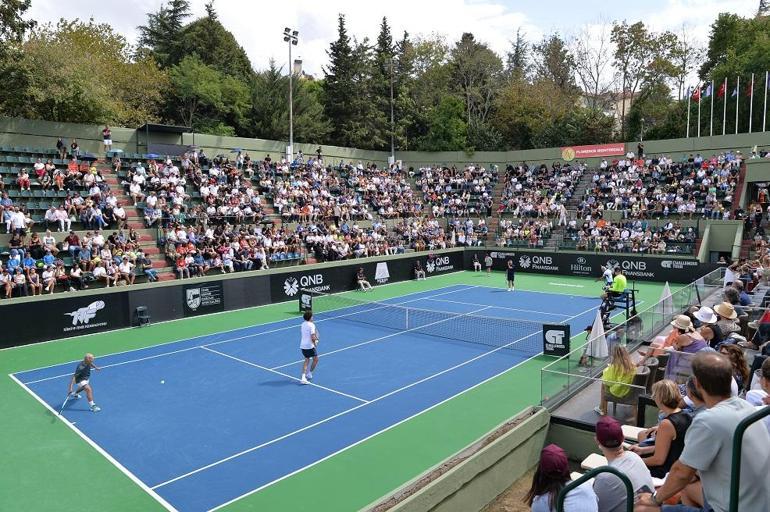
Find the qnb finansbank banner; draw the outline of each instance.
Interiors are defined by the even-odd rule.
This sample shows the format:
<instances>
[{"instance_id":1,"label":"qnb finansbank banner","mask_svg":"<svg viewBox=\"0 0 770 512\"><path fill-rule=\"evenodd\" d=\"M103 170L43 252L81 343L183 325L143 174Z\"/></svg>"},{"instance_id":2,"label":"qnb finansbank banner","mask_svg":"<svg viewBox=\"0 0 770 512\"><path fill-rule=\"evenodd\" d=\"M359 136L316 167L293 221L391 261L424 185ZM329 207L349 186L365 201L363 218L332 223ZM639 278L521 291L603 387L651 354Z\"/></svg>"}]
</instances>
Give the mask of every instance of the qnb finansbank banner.
<instances>
[{"instance_id":1,"label":"qnb finansbank banner","mask_svg":"<svg viewBox=\"0 0 770 512\"><path fill-rule=\"evenodd\" d=\"M475 252L482 262L487 253L492 257L494 270L505 270L508 260L513 261L515 271L559 275L569 275L589 277L598 277L602 274L601 266L621 267L629 280L689 283L718 267L718 265L709 263L703 264L695 259L680 259L636 256L621 254L608 254L550 253L531 251L507 251L497 250L495 251L466 251L466 269L472 269L472 259Z\"/></svg>"},{"instance_id":2,"label":"qnb finansbank banner","mask_svg":"<svg viewBox=\"0 0 770 512\"><path fill-rule=\"evenodd\" d=\"M563 147L561 151L563 160L570 161L574 159L590 158L625 155L625 143L614 143L612 144L590 145Z\"/></svg>"}]
</instances>

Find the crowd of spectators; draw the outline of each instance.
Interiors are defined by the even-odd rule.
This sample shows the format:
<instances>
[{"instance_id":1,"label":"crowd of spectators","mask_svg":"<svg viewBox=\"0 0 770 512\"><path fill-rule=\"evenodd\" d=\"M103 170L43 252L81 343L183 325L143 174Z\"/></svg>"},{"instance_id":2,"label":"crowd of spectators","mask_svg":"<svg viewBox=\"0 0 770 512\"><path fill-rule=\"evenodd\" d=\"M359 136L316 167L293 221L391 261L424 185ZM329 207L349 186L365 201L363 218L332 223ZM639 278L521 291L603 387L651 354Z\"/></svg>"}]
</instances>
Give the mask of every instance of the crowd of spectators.
<instances>
[{"instance_id":1,"label":"crowd of spectators","mask_svg":"<svg viewBox=\"0 0 770 512\"><path fill-rule=\"evenodd\" d=\"M668 157L637 158L631 153L625 158L608 162L604 160L593 173L592 182L578 208L580 216L600 217L603 210L622 210L627 217L636 218L665 217L671 215L678 215L689 218L700 217L714 219L726 219L731 217L733 196L742 159L740 151L730 151L704 159L700 154L686 156L676 162Z\"/></svg>"},{"instance_id":2,"label":"crowd of spectators","mask_svg":"<svg viewBox=\"0 0 770 512\"><path fill-rule=\"evenodd\" d=\"M430 214L434 217L446 217L491 216L493 205L493 188L498 179L498 173L497 166L492 165L489 169L475 165L470 165L461 170L454 167L430 167L420 168L416 180L416 185L421 192L426 209L430 209Z\"/></svg>"},{"instance_id":3,"label":"crowd of spectators","mask_svg":"<svg viewBox=\"0 0 770 512\"><path fill-rule=\"evenodd\" d=\"M566 238L572 240L578 250L590 250L602 252L622 252L660 254L669 253L691 253L698 235L694 227L682 227L678 223L669 221L661 226L652 226L645 220L639 219L620 222L612 222L601 219L587 219L580 224L575 220L571 220L566 227Z\"/></svg>"},{"instance_id":4,"label":"crowd of spectators","mask_svg":"<svg viewBox=\"0 0 770 512\"><path fill-rule=\"evenodd\" d=\"M134 284L139 269L149 282L157 280L157 273L152 267L152 263L139 245L137 233L133 230L117 230L106 236L102 230L89 231L82 237L72 230L61 242L57 242L51 231L47 230L42 238L36 231L27 239L16 234L12 237L8 261L3 265L0 281L4 297L50 294L59 286L65 291L73 291L88 288L91 281L100 281L108 287L123 284L129 285Z\"/></svg>"},{"instance_id":5,"label":"crowd of spectators","mask_svg":"<svg viewBox=\"0 0 770 512\"><path fill-rule=\"evenodd\" d=\"M502 218L499 224L499 233L497 239L497 245L501 247L526 245L531 248L543 247L545 240L549 238L553 227L553 222L547 218L521 219L512 219Z\"/></svg>"},{"instance_id":6,"label":"crowd of spectators","mask_svg":"<svg viewBox=\"0 0 770 512\"><path fill-rule=\"evenodd\" d=\"M218 270L222 273L251 270L268 269L271 261L293 257L301 251L299 237L284 227L276 228L271 225L254 225L234 226L230 224L210 224L206 227L198 226L189 226L176 223L167 228L160 228L158 239L166 257L173 262L175 272L180 278L206 275L209 270Z\"/></svg>"},{"instance_id":7,"label":"crowd of spectators","mask_svg":"<svg viewBox=\"0 0 770 512\"><path fill-rule=\"evenodd\" d=\"M505 178L505 186L498 209L498 213L512 213L514 217L538 218L542 217L557 216L562 212L562 206L572 197L576 184L585 171L585 165L581 163L567 164L556 162L549 166L542 164L538 166L531 166L525 163L515 166L511 165L507 166Z\"/></svg>"}]
</instances>

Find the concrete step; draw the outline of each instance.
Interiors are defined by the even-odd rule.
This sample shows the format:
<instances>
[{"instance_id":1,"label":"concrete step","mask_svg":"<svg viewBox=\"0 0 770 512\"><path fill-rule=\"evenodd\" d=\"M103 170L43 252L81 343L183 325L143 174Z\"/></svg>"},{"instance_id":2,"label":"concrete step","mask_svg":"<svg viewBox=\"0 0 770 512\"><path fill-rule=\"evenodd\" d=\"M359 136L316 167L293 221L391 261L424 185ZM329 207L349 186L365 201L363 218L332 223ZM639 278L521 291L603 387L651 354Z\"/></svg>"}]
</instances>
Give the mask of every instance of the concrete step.
<instances>
[{"instance_id":1,"label":"concrete step","mask_svg":"<svg viewBox=\"0 0 770 512\"><path fill-rule=\"evenodd\" d=\"M163 273L158 273L157 278L158 276L158 281L166 281L175 280L176 276L174 272L165 272Z\"/></svg>"}]
</instances>

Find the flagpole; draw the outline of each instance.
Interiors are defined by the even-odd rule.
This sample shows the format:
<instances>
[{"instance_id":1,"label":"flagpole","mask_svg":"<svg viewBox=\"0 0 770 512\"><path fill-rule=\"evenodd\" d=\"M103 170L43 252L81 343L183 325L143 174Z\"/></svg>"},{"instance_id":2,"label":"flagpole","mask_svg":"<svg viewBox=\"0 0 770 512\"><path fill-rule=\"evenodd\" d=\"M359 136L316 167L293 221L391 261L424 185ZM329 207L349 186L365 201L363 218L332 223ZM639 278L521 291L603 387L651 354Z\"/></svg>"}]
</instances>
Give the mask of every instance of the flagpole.
<instances>
[{"instance_id":1,"label":"flagpole","mask_svg":"<svg viewBox=\"0 0 770 512\"><path fill-rule=\"evenodd\" d=\"M752 73L750 85L750 108L749 129L749 133L752 133L753 103L753 91L754 77L754 73Z\"/></svg>"},{"instance_id":2,"label":"flagpole","mask_svg":"<svg viewBox=\"0 0 770 512\"><path fill-rule=\"evenodd\" d=\"M700 102L701 98L701 84L699 83L697 87L698 87L698 119L697 133L697 137L700 138L701 118L701 110L700 106L701 106Z\"/></svg>"},{"instance_id":3,"label":"flagpole","mask_svg":"<svg viewBox=\"0 0 770 512\"><path fill-rule=\"evenodd\" d=\"M762 130L764 133L765 129L765 121L767 121L767 79L768 81L767 71L765 71L765 105L763 109L762 110Z\"/></svg>"},{"instance_id":4,"label":"flagpole","mask_svg":"<svg viewBox=\"0 0 770 512\"><path fill-rule=\"evenodd\" d=\"M714 96L716 91L714 89L714 82L712 78L710 93L711 98L710 115L710 137L713 136L713 118L714 100Z\"/></svg>"},{"instance_id":5,"label":"flagpole","mask_svg":"<svg viewBox=\"0 0 770 512\"><path fill-rule=\"evenodd\" d=\"M735 135L738 135L738 101L741 96L741 77L742 76L738 75L738 80L735 85Z\"/></svg>"},{"instance_id":6,"label":"flagpole","mask_svg":"<svg viewBox=\"0 0 770 512\"><path fill-rule=\"evenodd\" d=\"M724 82L723 105L723 131L722 135L726 135L726 117L727 95L727 77L725 77Z\"/></svg>"},{"instance_id":7,"label":"flagpole","mask_svg":"<svg viewBox=\"0 0 770 512\"><path fill-rule=\"evenodd\" d=\"M687 123L686 138L689 138L690 126L690 106L691 92L690 87L688 87L687 96Z\"/></svg>"}]
</instances>

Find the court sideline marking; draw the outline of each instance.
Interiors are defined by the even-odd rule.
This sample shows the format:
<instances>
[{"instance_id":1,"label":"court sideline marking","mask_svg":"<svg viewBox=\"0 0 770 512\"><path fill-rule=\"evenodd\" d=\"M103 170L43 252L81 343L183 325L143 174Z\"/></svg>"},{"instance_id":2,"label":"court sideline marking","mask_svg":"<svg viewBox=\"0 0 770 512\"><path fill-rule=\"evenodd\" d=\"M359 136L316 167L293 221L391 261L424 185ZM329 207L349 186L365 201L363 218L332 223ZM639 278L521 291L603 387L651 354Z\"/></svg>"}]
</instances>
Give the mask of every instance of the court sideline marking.
<instances>
[{"instance_id":1,"label":"court sideline marking","mask_svg":"<svg viewBox=\"0 0 770 512\"><path fill-rule=\"evenodd\" d=\"M54 410L53 408L18 379L13 374L9 374L9 377L41 404L52 414L59 417L65 424L89 445L94 449L143 490L159 503L162 507L171 512L178 512L176 508L169 503L118 461L99 445L82 432L71 422L63 416L59 416L58 411Z\"/></svg>"},{"instance_id":2,"label":"court sideline marking","mask_svg":"<svg viewBox=\"0 0 770 512\"><path fill-rule=\"evenodd\" d=\"M252 447L186 473L151 487L154 490L211 468L285 439L377 402L454 370L467 365L533 336L540 334L536 332L491 350L448 368L396 389L371 400L348 409L271 440ZM282 477L266 484L259 488L210 510L216 510L234 501L275 483L285 478L314 465L394 427L441 404L474 388L483 383L516 367L521 363L517 364L490 378L462 391L407 418L385 428L363 439L349 445L336 452ZM592 307L569 318L565 321L572 320L592 311L596 307ZM540 355L540 352L523 361L522 363Z\"/></svg>"},{"instance_id":3,"label":"court sideline marking","mask_svg":"<svg viewBox=\"0 0 770 512\"><path fill-rule=\"evenodd\" d=\"M104 365L100 368L109 368L142 361L188 351L196 349L200 347L209 347L253 337L257 337L263 335L299 327L300 324L294 323L290 325L256 333L252 333L245 335L196 346L170 351L135 359ZM465 291L469 288L463 288L459 290L453 290L431 295L427 297L420 297L396 303L385 303L383 304L395 306L459 292ZM101 358L128 353L135 351L147 350L156 347L166 345L167 343L99 356ZM34 380L26 382L28 385L69 376L73 375L69 371L68 373ZM80 360L76 360L23 371L16 373L26 373L62 365L76 363ZM356 312L319 319L315 323L342 318L359 313ZM245 328L252 328L260 326L289 321L294 322L298 320L297 317L288 319L265 323L247 327ZM180 343L202 337L209 336L213 336L220 333L214 333L206 335L180 340L168 343ZM470 286L471 289L476 286Z\"/></svg>"}]
</instances>

